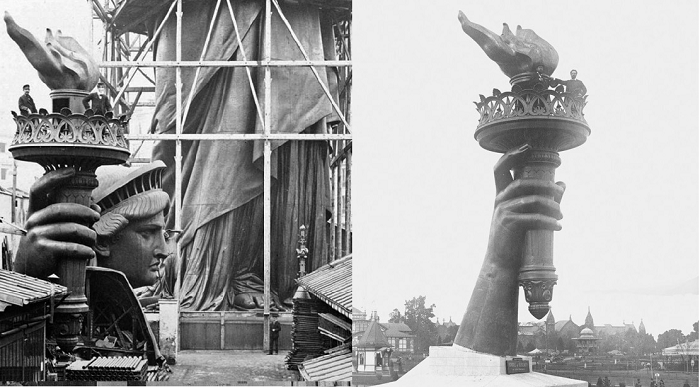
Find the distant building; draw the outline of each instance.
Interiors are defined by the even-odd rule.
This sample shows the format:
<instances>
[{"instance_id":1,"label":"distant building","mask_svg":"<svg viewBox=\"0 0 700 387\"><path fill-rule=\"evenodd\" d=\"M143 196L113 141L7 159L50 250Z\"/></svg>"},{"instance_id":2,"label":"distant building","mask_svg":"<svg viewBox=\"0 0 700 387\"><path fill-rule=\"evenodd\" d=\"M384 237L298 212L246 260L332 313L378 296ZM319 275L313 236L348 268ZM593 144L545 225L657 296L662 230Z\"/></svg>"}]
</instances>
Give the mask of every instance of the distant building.
<instances>
[{"instance_id":1,"label":"distant building","mask_svg":"<svg viewBox=\"0 0 700 387\"><path fill-rule=\"evenodd\" d=\"M414 349L414 345L415 335L412 334L412 330L404 323L380 323L383 333L394 352L399 352L412 353Z\"/></svg>"},{"instance_id":2,"label":"distant building","mask_svg":"<svg viewBox=\"0 0 700 387\"><path fill-rule=\"evenodd\" d=\"M381 328L380 324L376 321L372 320L367 329L358 340L357 344L353 345L353 362L358 372L374 372L379 367L383 367L385 361L384 358L387 357L387 350L390 346L388 341Z\"/></svg>"},{"instance_id":3,"label":"distant building","mask_svg":"<svg viewBox=\"0 0 700 387\"><path fill-rule=\"evenodd\" d=\"M359 340L369 327L372 322L378 322L378 328L387 341L388 345L392 352L413 352L415 343L415 336L410 328L404 323L380 323L378 314L374 310L368 320L366 313L356 308L353 308L353 342L353 347L359 344Z\"/></svg>"},{"instance_id":4,"label":"distant building","mask_svg":"<svg viewBox=\"0 0 700 387\"><path fill-rule=\"evenodd\" d=\"M353 335L358 332L360 333L366 331L367 327L369 326L370 320L367 319L367 313L355 307L352 307L352 329Z\"/></svg>"},{"instance_id":5,"label":"distant building","mask_svg":"<svg viewBox=\"0 0 700 387\"><path fill-rule=\"evenodd\" d=\"M613 340L623 340L618 338L630 331L638 332L634 324L622 322L622 326L609 324L595 325L591 310L589 306L584 325L580 326L573 322L571 315L568 320L555 321L551 308L545 320L518 324L518 352L523 353L529 348L537 348L543 351L565 351L583 353L596 353L601 345L610 345L607 338L618 336ZM642 321L639 326L639 333L647 333Z\"/></svg>"},{"instance_id":6,"label":"distant building","mask_svg":"<svg viewBox=\"0 0 700 387\"><path fill-rule=\"evenodd\" d=\"M438 344L452 344L453 341L459 327L456 323L454 323L450 316L450 320L447 322L443 319L442 323L439 322L439 318L436 324L438 339Z\"/></svg>"},{"instance_id":7,"label":"distant building","mask_svg":"<svg viewBox=\"0 0 700 387\"><path fill-rule=\"evenodd\" d=\"M556 322L555 327L558 337L569 339L571 339L579 336L580 329L582 328L575 324L570 316L568 320L561 320Z\"/></svg>"},{"instance_id":8,"label":"distant building","mask_svg":"<svg viewBox=\"0 0 700 387\"><path fill-rule=\"evenodd\" d=\"M546 329L545 322L541 322L537 322L519 323L518 330L518 346L521 352L529 348L540 348L544 349L546 345L545 340Z\"/></svg>"},{"instance_id":9,"label":"distant building","mask_svg":"<svg viewBox=\"0 0 700 387\"><path fill-rule=\"evenodd\" d=\"M591 329L593 332L595 329L595 327L592 315L590 311L590 305L588 308L588 312L586 318L585 317L584 327Z\"/></svg>"},{"instance_id":10,"label":"distant building","mask_svg":"<svg viewBox=\"0 0 700 387\"><path fill-rule=\"evenodd\" d=\"M598 341L601 339L594 335L594 332L589 328L585 327L581 330L579 338L573 338L576 342L577 353L583 355L590 355L598 353Z\"/></svg>"}]
</instances>

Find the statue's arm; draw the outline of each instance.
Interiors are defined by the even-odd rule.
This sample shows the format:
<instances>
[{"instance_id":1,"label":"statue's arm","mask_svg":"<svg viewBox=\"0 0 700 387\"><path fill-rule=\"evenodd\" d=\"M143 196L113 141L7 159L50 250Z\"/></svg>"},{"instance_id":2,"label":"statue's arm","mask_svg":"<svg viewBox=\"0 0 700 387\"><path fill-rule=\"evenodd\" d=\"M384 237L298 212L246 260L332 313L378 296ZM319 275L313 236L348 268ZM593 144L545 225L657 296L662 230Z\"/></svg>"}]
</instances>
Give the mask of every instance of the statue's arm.
<instances>
[{"instance_id":1,"label":"statue's arm","mask_svg":"<svg viewBox=\"0 0 700 387\"><path fill-rule=\"evenodd\" d=\"M529 149L528 145L519 149L506 153L499 161L494 169L497 191L486 256L483 263L473 292L454 342L455 344L478 351L499 356L515 354L517 342L518 286L517 279L521 263L525 231L535 229L560 230L558 221L563 217L558 206L564 191L563 183L555 183L534 179L520 179L514 181L510 172L513 167L518 164Z\"/></svg>"}]
</instances>

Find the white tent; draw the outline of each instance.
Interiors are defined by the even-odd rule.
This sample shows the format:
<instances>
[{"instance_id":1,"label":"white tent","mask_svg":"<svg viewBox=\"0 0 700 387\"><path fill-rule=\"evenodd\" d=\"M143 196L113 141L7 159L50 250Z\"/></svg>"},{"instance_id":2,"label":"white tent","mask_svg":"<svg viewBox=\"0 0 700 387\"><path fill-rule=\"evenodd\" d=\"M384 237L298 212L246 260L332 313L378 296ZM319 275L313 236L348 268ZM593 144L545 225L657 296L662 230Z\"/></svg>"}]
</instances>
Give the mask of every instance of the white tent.
<instances>
[{"instance_id":1,"label":"white tent","mask_svg":"<svg viewBox=\"0 0 700 387\"><path fill-rule=\"evenodd\" d=\"M681 356L679 355L687 356L691 355L692 356L698 356L699 352L698 345L700 341L696 340L688 343L681 343L675 346L669 347L662 350L662 355L667 356Z\"/></svg>"},{"instance_id":2,"label":"white tent","mask_svg":"<svg viewBox=\"0 0 700 387\"><path fill-rule=\"evenodd\" d=\"M527 353L531 355L541 354L542 352L542 351L536 348L535 349Z\"/></svg>"}]
</instances>

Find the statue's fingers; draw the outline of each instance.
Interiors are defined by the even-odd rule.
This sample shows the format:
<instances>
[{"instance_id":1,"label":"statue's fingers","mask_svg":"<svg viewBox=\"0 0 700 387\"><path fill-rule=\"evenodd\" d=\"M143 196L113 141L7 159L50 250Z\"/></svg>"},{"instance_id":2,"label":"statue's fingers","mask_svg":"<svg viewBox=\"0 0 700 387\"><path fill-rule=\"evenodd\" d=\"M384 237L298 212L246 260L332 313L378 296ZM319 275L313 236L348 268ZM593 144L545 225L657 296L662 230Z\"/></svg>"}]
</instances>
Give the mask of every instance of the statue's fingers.
<instances>
[{"instance_id":1,"label":"statue's fingers","mask_svg":"<svg viewBox=\"0 0 700 387\"><path fill-rule=\"evenodd\" d=\"M534 195L517 198L509 201L502 204L502 209L509 212L514 213L541 215L557 220L561 220L563 217L559 203L550 198Z\"/></svg>"},{"instance_id":2,"label":"statue's fingers","mask_svg":"<svg viewBox=\"0 0 700 387\"><path fill-rule=\"evenodd\" d=\"M39 226L32 230L33 234L40 235L43 239L61 242L67 242L76 243L91 247L94 245L97 235L95 231L88 227L75 223L58 223L56 224Z\"/></svg>"},{"instance_id":3,"label":"statue's fingers","mask_svg":"<svg viewBox=\"0 0 700 387\"><path fill-rule=\"evenodd\" d=\"M62 168L47 173L42 176L34 183L30 189L30 199L28 213L31 214L49 205L49 194L67 182L77 172L72 168Z\"/></svg>"},{"instance_id":4,"label":"statue's fingers","mask_svg":"<svg viewBox=\"0 0 700 387\"><path fill-rule=\"evenodd\" d=\"M521 197L530 196L538 196L547 197L555 199L562 196L564 189L561 185L553 183L549 181L536 179L519 179L514 181L504 189L504 190L497 194L496 201L498 203Z\"/></svg>"},{"instance_id":5,"label":"statue's fingers","mask_svg":"<svg viewBox=\"0 0 700 387\"><path fill-rule=\"evenodd\" d=\"M49 240L44 240L42 243L44 251L51 251L54 259L62 257L80 258L88 260L96 257L94 250L90 247L79 243Z\"/></svg>"},{"instance_id":6,"label":"statue's fingers","mask_svg":"<svg viewBox=\"0 0 700 387\"><path fill-rule=\"evenodd\" d=\"M551 217L540 214L524 214L514 213L510 215L510 221L519 225L524 230L545 230L558 231L562 229L561 224L555 219Z\"/></svg>"},{"instance_id":7,"label":"statue's fingers","mask_svg":"<svg viewBox=\"0 0 700 387\"><path fill-rule=\"evenodd\" d=\"M87 225L91 225L100 219L99 213L88 207L73 203L56 203L32 214L27 221L26 228L31 229L38 226L59 223L77 223Z\"/></svg>"},{"instance_id":8,"label":"statue's fingers","mask_svg":"<svg viewBox=\"0 0 700 387\"><path fill-rule=\"evenodd\" d=\"M557 194L555 195L554 199L557 203L561 203L561 201L563 197L563 195L566 189L566 185L565 183L560 181L555 184L561 187L561 191Z\"/></svg>"},{"instance_id":9,"label":"statue's fingers","mask_svg":"<svg viewBox=\"0 0 700 387\"><path fill-rule=\"evenodd\" d=\"M494 176L497 194L501 192L513 182L513 178L510 171L521 161L523 156L530 148L529 144L525 144L525 145L507 152L500 158L494 167Z\"/></svg>"}]
</instances>

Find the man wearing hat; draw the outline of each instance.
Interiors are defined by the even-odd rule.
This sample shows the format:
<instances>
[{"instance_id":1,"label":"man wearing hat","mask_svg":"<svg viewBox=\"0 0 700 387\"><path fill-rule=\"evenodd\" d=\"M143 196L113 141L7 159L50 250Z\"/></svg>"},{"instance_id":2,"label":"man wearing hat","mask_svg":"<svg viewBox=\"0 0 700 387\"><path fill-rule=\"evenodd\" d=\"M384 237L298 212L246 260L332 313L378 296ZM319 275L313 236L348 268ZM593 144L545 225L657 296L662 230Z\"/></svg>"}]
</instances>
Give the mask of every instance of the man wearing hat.
<instances>
[{"instance_id":1,"label":"man wearing hat","mask_svg":"<svg viewBox=\"0 0 700 387\"><path fill-rule=\"evenodd\" d=\"M91 108L96 115L104 115L108 112L112 112L112 106L109 99L106 95L106 89L104 83L99 82L97 86L98 92L94 92L90 94L82 100L83 105L86 110Z\"/></svg>"},{"instance_id":2,"label":"man wearing hat","mask_svg":"<svg viewBox=\"0 0 700 387\"><path fill-rule=\"evenodd\" d=\"M23 87L23 95L19 97L18 105L19 111L20 109L20 114L27 116L31 113L37 113L37 109L33 100L29 93L30 93L30 87L27 83Z\"/></svg>"},{"instance_id":3,"label":"man wearing hat","mask_svg":"<svg viewBox=\"0 0 700 387\"><path fill-rule=\"evenodd\" d=\"M169 197L161 188L161 174L165 164L158 161L139 168L130 168L119 166L105 166L98 169L97 174L100 186L93 191L93 199L100 208L100 214L92 208L72 203L48 203L53 190L66 182L76 172L70 168L61 169L47 173L32 186L30 193L29 216L26 224L27 234L21 239L15 266L17 271L43 279L55 272L56 262L53 258L69 254L87 259L94 259L97 266L106 267L123 272L133 288L155 285L163 276L164 261L170 253L164 237L165 217L169 204Z\"/></svg>"}]
</instances>

